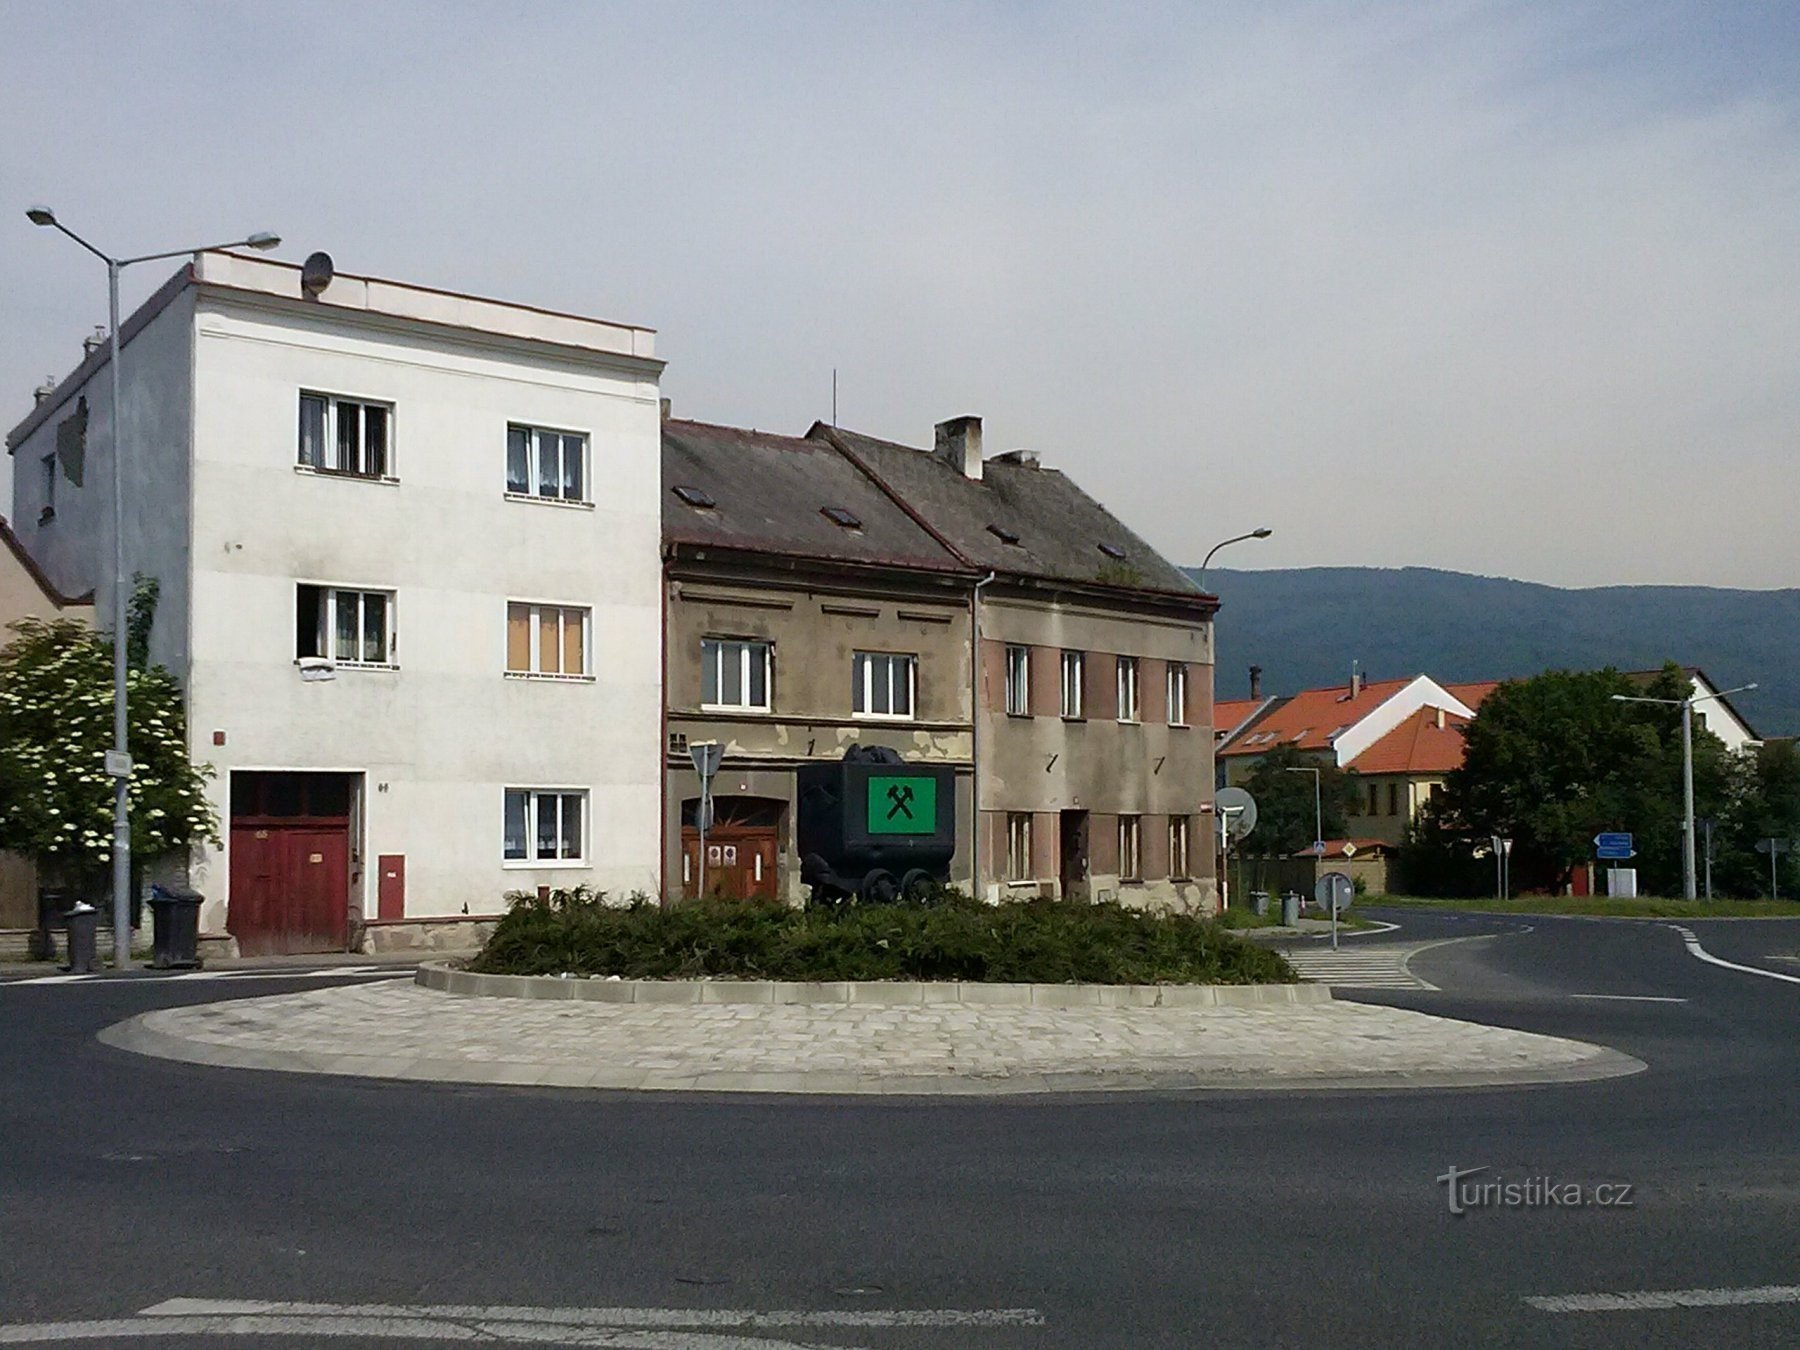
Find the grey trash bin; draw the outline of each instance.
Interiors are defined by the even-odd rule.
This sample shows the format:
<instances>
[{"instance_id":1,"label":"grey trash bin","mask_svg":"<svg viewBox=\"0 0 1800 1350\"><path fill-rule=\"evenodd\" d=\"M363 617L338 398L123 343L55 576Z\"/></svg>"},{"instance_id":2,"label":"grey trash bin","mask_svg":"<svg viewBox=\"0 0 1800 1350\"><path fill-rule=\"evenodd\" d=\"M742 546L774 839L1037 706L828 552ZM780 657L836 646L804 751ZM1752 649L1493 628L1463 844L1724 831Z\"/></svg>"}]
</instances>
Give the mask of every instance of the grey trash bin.
<instances>
[{"instance_id":1,"label":"grey trash bin","mask_svg":"<svg viewBox=\"0 0 1800 1350\"><path fill-rule=\"evenodd\" d=\"M201 963L198 954L198 913L203 897L196 891L152 885L149 903L152 909L153 927L152 967L156 969L186 969L199 967Z\"/></svg>"},{"instance_id":2,"label":"grey trash bin","mask_svg":"<svg viewBox=\"0 0 1800 1350\"><path fill-rule=\"evenodd\" d=\"M99 913L95 907L84 902L77 902L65 915L68 943L69 963L61 969L72 974L87 974L97 972L97 932Z\"/></svg>"},{"instance_id":3,"label":"grey trash bin","mask_svg":"<svg viewBox=\"0 0 1800 1350\"><path fill-rule=\"evenodd\" d=\"M1270 897L1268 892L1262 891L1253 891L1250 896L1253 914L1258 917L1266 917L1269 911Z\"/></svg>"},{"instance_id":4,"label":"grey trash bin","mask_svg":"<svg viewBox=\"0 0 1800 1350\"><path fill-rule=\"evenodd\" d=\"M1296 926L1300 917L1301 897L1297 892L1291 891L1283 894L1281 902L1282 923L1286 926Z\"/></svg>"}]
</instances>

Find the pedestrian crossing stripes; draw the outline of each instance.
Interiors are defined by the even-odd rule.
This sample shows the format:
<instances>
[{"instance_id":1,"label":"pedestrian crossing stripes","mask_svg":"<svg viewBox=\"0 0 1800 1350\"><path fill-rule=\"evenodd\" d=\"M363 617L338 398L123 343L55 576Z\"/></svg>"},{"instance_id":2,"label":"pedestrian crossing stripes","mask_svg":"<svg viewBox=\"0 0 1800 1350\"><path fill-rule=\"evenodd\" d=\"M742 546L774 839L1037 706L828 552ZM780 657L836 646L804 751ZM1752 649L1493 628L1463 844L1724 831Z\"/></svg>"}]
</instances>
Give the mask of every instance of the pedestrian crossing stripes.
<instances>
[{"instance_id":1,"label":"pedestrian crossing stripes","mask_svg":"<svg viewBox=\"0 0 1800 1350\"><path fill-rule=\"evenodd\" d=\"M1436 990L1436 986L1412 974L1407 959L1420 948L1408 946L1363 948L1352 951L1321 949L1290 950L1283 953L1304 981L1348 988L1379 988Z\"/></svg>"},{"instance_id":2,"label":"pedestrian crossing stripes","mask_svg":"<svg viewBox=\"0 0 1800 1350\"><path fill-rule=\"evenodd\" d=\"M380 966L332 966L312 968L286 968L218 971L198 970L167 974L147 972L148 977L163 981L241 981L340 978L370 979L412 977L412 967ZM102 973L88 974L59 974L44 976L31 976L4 982L9 984L36 986L89 984L107 980L108 976Z\"/></svg>"}]
</instances>

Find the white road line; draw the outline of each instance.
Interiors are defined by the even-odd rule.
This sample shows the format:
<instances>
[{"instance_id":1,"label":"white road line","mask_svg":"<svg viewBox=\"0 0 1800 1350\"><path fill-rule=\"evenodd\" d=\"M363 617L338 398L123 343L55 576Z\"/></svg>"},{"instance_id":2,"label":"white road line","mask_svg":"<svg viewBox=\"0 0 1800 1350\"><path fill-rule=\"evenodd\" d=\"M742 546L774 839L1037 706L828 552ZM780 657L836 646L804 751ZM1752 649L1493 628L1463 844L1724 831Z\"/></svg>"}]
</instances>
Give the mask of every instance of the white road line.
<instances>
[{"instance_id":1,"label":"white road line","mask_svg":"<svg viewBox=\"0 0 1800 1350\"><path fill-rule=\"evenodd\" d=\"M1682 925L1669 924L1681 936L1689 953L1701 961L1724 968L1800 985L1800 976L1767 970L1724 960L1709 953L1705 950L1692 930Z\"/></svg>"},{"instance_id":2,"label":"white road line","mask_svg":"<svg viewBox=\"0 0 1800 1350\"><path fill-rule=\"evenodd\" d=\"M0 1344L42 1344L89 1340L108 1341L157 1337L294 1337L317 1341L332 1338L355 1338L390 1343L412 1341L607 1347L611 1350L858 1350L762 1336L667 1330L638 1330L590 1326L571 1326L553 1329L537 1322L454 1321L425 1318L381 1317L186 1316L125 1318L93 1321L0 1326Z\"/></svg>"},{"instance_id":3,"label":"white road line","mask_svg":"<svg viewBox=\"0 0 1800 1350\"><path fill-rule=\"evenodd\" d=\"M786 1327L1035 1327L1044 1325L1043 1315L1035 1309L762 1310L593 1307L552 1308L498 1305L340 1305L325 1303L249 1300L211 1300L177 1297L140 1310L139 1316L288 1316L442 1318L457 1320L488 1320L545 1325L651 1328Z\"/></svg>"},{"instance_id":4,"label":"white road line","mask_svg":"<svg viewBox=\"0 0 1800 1350\"><path fill-rule=\"evenodd\" d=\"M1631 1001L1680 1004L1688 1002L1687 998L1666 996L1646 996L1594 993L1576 993L1568 996L1577 999L1619 1001Z\"/></svg>"},{"instance_id":5,"label":"white road line","mask_svg":"<svg viewBox=\"0 0 1800 1350\"><path fill-rule=\"evenodd\" d=\"M1524 1302L1543 1311L1560 1313L1656 1310L1800 1303L1800 1285L1727 1288L1525 1297Z\"/></svg>"}]
</instances>

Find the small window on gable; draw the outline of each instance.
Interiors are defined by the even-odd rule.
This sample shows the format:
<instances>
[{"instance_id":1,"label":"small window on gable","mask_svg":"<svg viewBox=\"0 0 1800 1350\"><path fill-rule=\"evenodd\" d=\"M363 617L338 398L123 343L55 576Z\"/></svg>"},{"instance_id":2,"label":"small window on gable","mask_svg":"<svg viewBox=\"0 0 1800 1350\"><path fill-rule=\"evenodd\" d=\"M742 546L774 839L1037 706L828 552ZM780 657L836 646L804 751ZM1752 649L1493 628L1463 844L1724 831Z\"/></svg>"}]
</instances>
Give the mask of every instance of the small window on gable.
<instances>
[{"instance_id":1,"label":"small window on gable","mask_svg":"<svg viewBox=\"0 0 1800 1350\"><path fill-rule=\"evenodd\" d=\"M699 487L678 484L671 489L678 498L688 505L697 509L706 510L716 508L716 501L711 494Z\"/></svg>"},{"instance_id":2,"label":"small window on gable","mask_svg":"<svg viewBox=\"0 0 1800 1350\"><path fill-rule=\"evenodd\" d=\"M986 530L1007 545L1016 546L1020 544L1020 535L1015 532L997 524L989 524Z\"/></svg>"},{"instance_id":3,"label":"small window on gable","mask_svg":"<svg viewBox=\"0 0 1800 1350\"><path fill-rule=\"evenodd\" d=\"M854 530L862 528L863 523L859 517L847 509L840 507L823 507L820 512L831 522L843 528Z\"/></svg>"},{"instance_id":4,"label":"small window on gable","mask_svg":"<svg viewBox=\"0 0 1800 1350\"><path fill-rule=\"evenodd\" d=\"M1101 552L1110 558L1117 560L1124 560L1127 556L1126 551L1114 544L1102 542L1098 546Z\"/></svg>"}]
</instances>

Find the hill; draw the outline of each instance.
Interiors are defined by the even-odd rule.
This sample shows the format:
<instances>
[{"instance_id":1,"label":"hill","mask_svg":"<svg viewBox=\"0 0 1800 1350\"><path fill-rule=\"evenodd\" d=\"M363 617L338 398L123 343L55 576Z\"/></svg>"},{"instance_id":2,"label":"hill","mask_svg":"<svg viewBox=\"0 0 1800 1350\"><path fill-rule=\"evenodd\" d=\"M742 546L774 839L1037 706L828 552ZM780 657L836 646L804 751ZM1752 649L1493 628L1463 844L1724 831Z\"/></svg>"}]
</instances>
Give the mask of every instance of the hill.
<instances>
[{"instance_id":1,"label":"hill","mask_svg":"<svg viewBox=\"0 0 1800 1350\"><path fill-rule=\"evenodd\" d=\"M1703 668L1721 688L1757 681L1758 690L1732 699L1735 708L1764 736L1800 734L1800 589L1756 591L1670 586L1619 586L1577 590L1431 569L1319 568L1256 571L1213 568L1208 581L1223 601L1216 633L1217 691L1220 698L1247 696L1249 664L1262 665L1264 693L1281 693L1348 680L1353 660L1373 679L1427 673L1443 682L1526 676L1551 668L1654 668L1667 659Z\"/></svg>"}]
</instances>

